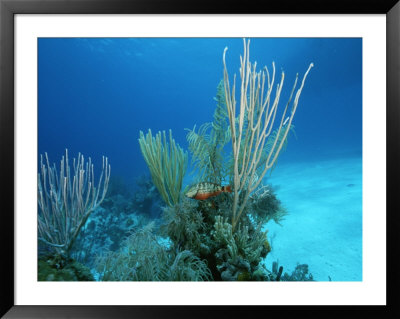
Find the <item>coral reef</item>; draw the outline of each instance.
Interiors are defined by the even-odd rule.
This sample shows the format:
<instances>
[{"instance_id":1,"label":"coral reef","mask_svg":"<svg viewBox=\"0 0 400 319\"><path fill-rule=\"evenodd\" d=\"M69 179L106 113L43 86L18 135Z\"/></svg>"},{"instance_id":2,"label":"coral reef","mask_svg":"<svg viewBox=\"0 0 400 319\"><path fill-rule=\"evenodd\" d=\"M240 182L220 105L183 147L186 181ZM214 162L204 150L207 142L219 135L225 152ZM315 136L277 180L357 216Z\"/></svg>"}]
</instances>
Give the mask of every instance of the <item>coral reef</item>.
<instances>
[{"instance_id":1,"label":"coral reef","mask_svg":"<svg viewBox=\"0 0 400 319\"><path fill-rule=\"evenodd\" d=\"M275 99L272 103L271 93L274 85L275 65L271 79L267 69L268 81L264 72L258 73L248 60L249 42L244 41L244 56L241 60L241 84L240 114L236 117L235 90L231 90L224 57L224 78L217 87L216 106L213 123L205 123L196 130L196 125L192 130L188 130L187 138L194 168L194 185L190 186L192 197L203 200L189 199L179 195L178 189L173 187L174 201L165 190L171 189L168 174L160 169L167 166L167 170L176 169L169 160L169 156L159 156L162 152L161 133L154 140L150 130L146 138L141 131L140 145L154 182L168 206L163 210L161 230L161 234L171 240L173 251L189 251L207 264L213 280L236 281L263 280L281 280L283 267L276 273L268 271L260 264L272 249L267 238L267 231L263 230L268 221L273 220L279 225L287 214L271 186L261 184L262 180L268 170L272 170L281 151L286 147L288 134L293 128L292 122L307 75L313 65L311 64L304 76L300 87L296 92L289 116L285 117L294 94L297 82L297 77L277 129L273 129L276 112L283 83L284 73L277 87ZM199 191L195 186L212 183L218 187L228 180L231 184L229 189L233 188L233 194L221 192L196 197ZM225 156L224 147L231 139L233 150L229 157Z\"/></svg>"},{"instance_id":2,"label":"coral reef","mask_svg":"<svg viewBox=\"0 0 400 319\"><path fill-rule=\"evenodd\" d=\"M219 248L216 252L217 267L221 275L221 279L229 281L238 280L250 280L254 279L253 274L255 271L260 272L259 265L262 258L266 257L270 250L270 247L267 238L267 233L261 230L261 224L256 228L251 224L239 226L237 231L233 232L232 225L225 220L221 216L217 216L212 235Z\"/></svg>"},{"instance_id":3,"label":"coral reef","mask_svg":"<svg viewBox=\"0 0 400 319\"><path fill-rule=\"evenodd\" d=\"M38 281L94 281L94 277L91 273L89 268L83 265L77 261L64 255L58 255L60 254L53 255L43 256L38 260Z\"/></svg>"},{"instance_id":4,"label":"coral reef","mask_svg":"<svg viewBox=\"0 0 400 319\"><path fill-rule=\"evenodd\" d=\"M119 249L123 241L133 229L141 228L152 218L149 211L143 210L139 210L135 194L126 196L116 193L105 198L101 206L92 213L77 239L76 244L72 247L71 254L73 258L93 268L95 256L102 253L105 250L115 251ZM140 194L146 192L147 188L140 184L137 192Z\"/></svg>"},{"instance_id":5,"label":"coral reef","mask_svg":"<svg viewBox=\"0 0 400 319\"><path fill-rule=\"evenodd\" d=\"M202 212L196 208L194 203L188 199L183 199L180 203L174 206L164 208L163 214L162 216L163 222L161 226L161 234L170 238L175 245L177 249L189 250L196 254L203 255L208 254L210 251L206 229L207 225L204 220Z\"/></svg>"},{"instance_id":6,"label":"coral reef","mask_svg":"<svg viewBox=\"0 0 400 319\"><path fill-rule=\"evenodd\" d=\"M259 265L262 259L266 257L271 248L267 238L267 232L262 230L262 223L254 224L247 215L243 217L243 224L238 227L237 231L233 232L232 226L228 221L228 217L222 215L229 203L224 196L219 196L210 206L208 201L195 201L188 199L182 199L180 204L164 209L161 230L161 234L168 237L172 242L174 249L182 249L189 250L201 259L206 261L211 272L214 280L260 280L265 279L267 275L262 275L262 269Z\"/></svg>"},{"instance_id":7,"label":"coral reef","mask_svg":"<svg viewBox=\"0 0 400 319\"><path fill-rule=\"evenodd\" d=\"M242 82L240 94L240 113L236 115L235 89L230 87L224 56L224 78L217 87L216 104L213 121L187 131L187 139L194 169L192 199L182 195L183 177L186 173L188 154L175 142L170 129L168 142L165 131L158 132L154 138L150 129L146 135L140 130L139 144L142 154L151 174L151 180L143 175L136 180L138 189L131 195L121 178L110 180L110 193L105 197L109 181L109 171L106 160L103 186L91 190L95 195L95 200L77 215L79 222L71 231L75 237L71 242L63 238L61 242L45 237L50 214L39 214L39 237L46 242L54 241L46 247L63 248L58 255L46 256L47 250L43 250L42 258L39 262L39 279L44 280L92 280L92 276L79 262L94 268L95 280L112 281L275 281L313 280L306 264L298 265L292 274L283 273L283 267L274 262L272 272L264 266L263 261L271 250L266 224L272 220L280 225L287 213L271 186L263 184L263 177L275 167L279 155L287 144L288 133L293 130L292 122L303 86L312 64L308 68L296 93L297 77L277 128L273 128L284 77L283 71L280 82L274 90L275 66L271 77L267 69L257 73L255 64L248 62L249 42L244 41L244 53L241 63L240 75ZM44 198L49 197L45 182L48 172L55 176L55 169L41 163L42 175L39 186L39 203L44 213L49 209ZM93 170L83 170L83 158L79 157L74 177L84 183L93 178ZM203 187L201 197L196 185L207 185L203 182L214 185L218 192L213 192ZM231 141L232 153L226 154L226 146ZM68 247L68 256L63 257L64 246ZM54 235L64 231L52 230ZM62 226L70 225L63 220ZM65 176L62 163L61 174ZM58 198L49 196L54 202ZM58 188L57 192L61 197L62 193ZM85 174L92 174L85 179ZM166 206L161 208L162 201Z\"/></svg>"},{"instance_id":8,"label":"coral reef","mask_svg":"<svg viewBox=\"0 0 400 319\"><path fill-rule=\"evenodd\" d=\"M131 232L141 228L155 218L159 217L161 210L159 206L161 198L150 179L146 176L141 176L136 180L137 186L133 194L121 178L111 179L109 191L103 201L100 207L94 210L81 230L74 244L70 250L70 261L75 261L91 268L95 267L95 262L96 256L100 255L105 251L118 251L124 241ZM51 251L47 250L41 244L40 256L50 255ZM155 225L157 229L159 223L156 219ZM151 205L142 205L145 203L151 203ZM146 198L144 201L140 198Z\"/></svg>"},{"instance_id":9,"label":"coral reef","mask_svg":"<svg viewBox=\"0 0 400 319\"><path fill-rule=\"evenodd\" d=\"M100 280L110 281L202 281L211 279L211 274L205 262L201 260L188 250L176 251L161 243L153 231L154 227L154 223L150 223L141 229L133 232L124 242L120 250L116 252L109 251L98 257L97 264L97 269L100 275Z\"/></svg>"}]
</instances>

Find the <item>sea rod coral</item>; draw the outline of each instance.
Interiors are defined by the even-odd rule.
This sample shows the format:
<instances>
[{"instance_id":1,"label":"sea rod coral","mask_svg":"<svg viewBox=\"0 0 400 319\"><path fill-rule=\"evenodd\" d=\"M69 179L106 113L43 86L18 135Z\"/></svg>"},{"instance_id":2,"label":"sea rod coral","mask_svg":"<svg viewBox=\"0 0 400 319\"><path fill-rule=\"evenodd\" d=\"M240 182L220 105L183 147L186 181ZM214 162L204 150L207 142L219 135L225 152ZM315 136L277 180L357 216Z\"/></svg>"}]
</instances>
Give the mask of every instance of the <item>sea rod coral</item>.
<instances>
[{"instance_id":1,"label":"sea rod coral","mask_svg":"<svg viewBox=\"0 0 400 319\"><path fill-rule=\"evenodd\" d=\"M85 162L83 155L79 153L77 159L73 158L73 171L71 171L68 155L68 151L66 148L65 156L62 157L59 175L57 171L55 164L51 166L48 157L47 153L45 153L45 163L43 156L40 157L40 171L38 174L38 235L39 241L45 244L47 248L59 254L68 255L81 229L85 224L90 215L101 203L104 199L107 192L110 176L111 165L110 167L107 157L103 157L102 171L96 188L94 178L94 167L90 158Z\"/></svg>"},{"instance_id":2,"label":"sea rod coral","mask_svg":"<svg viewBox=\"0 0 400 319\"><path fill-rule=\"evenodd\" d=\"M232 213L232 227L235 229L251 193L257 189L268 170L272 168L280 153L292 124L293 119L296 112L300 96L307 76L314 63L310 64L296 93L289 115L287 116L288 111L297 83L298 77L297 75L288 101L281 117L276 136L266 158L263 154L268 144L268 139L273 129L280 97L284 82L285 75L282 70L280 83L277 84L274 99L272 95L275 79L275 64L271 63L273 70L271 76L267 67L262 71L257 71L256 64L249 61L249 52L250 40L244 40L244 50L243 57L240 57L240 76L241 80L240 89L239 114L237 120L236 111L235 80L231 89L225 58L227 50L225 47L223 57L225 94L231 133L234 165L233 172L234 176L233 183L234 195ZM260 166L264 167L258 176L257 171ZM239 194L242 198L239 204Z\"/></svg>"}]
</instances>

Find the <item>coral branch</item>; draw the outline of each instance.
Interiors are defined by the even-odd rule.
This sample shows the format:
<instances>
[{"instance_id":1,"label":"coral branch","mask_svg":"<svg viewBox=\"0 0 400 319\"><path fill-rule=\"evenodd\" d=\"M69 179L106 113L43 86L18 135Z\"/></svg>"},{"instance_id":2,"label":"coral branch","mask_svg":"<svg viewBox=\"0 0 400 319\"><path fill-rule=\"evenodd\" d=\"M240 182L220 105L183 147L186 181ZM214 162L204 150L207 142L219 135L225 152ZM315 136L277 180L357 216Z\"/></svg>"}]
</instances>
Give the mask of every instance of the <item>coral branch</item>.
<instances>
[{"instance_id":1,"label":"coral branch","mask_svg":"<svg viewBox=\"0 0 400 319\"><path fill-rule=\"evenodd\" d=\"M273 167L284 145L294 117L306 78L314 63L311 63L303 78L300 88L297 90L289 116L285 117L297 83L297 77L291 95L282 115L276 134L271 144L268 140L274 124L285 76L282 71L280 83L276 85L275 99L271 97L275 79L275 63L272 64L273 70L271 79L267 68L258 72L256 68L256 63L252 64L249 60L249 51L250 41L244 40L244 52L241 58L240 76L241 80L240 100L238 122L236 122L235 82L231 90L225 57L227 49L226 47L223 54L224 76L224 83L226 102L231 131L232 145L234 164L233 170L234 180L234 195L232 217L232 227L235 229L251 193L258 187L268 170ZM272 145L267 156L261 156L265 153L266 145ZM265 166L262 172L258 177L256 171L259 166ZM239 204L239 193L241 200Z\"/></svg>"}]
</instances>

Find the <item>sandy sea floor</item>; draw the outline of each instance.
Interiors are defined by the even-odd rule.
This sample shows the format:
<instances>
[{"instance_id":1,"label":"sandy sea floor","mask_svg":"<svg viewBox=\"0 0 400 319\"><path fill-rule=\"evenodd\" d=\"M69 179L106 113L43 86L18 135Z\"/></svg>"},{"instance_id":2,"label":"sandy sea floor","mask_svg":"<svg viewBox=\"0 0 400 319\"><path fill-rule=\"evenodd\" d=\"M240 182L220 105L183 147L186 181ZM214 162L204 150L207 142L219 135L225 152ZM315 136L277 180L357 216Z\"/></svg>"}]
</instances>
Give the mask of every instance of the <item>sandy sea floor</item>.
<instances>
[{"instance_id":1,"label":"sandy sea floor","mask_svg":"<svg viewBox=\"0 0 400 319\"><path fill-rule=\"evenodd\" d=\"M281 226L272 221L267 224L268 234L272 247L272 252L266 258L265 263L268 269L272 269L272 262L277 260L289 274L293 271L297 263L309 265L309 270L316 281L362 281L362 158L344 158L317 162L311 162L279 165L265 181L274 186L278 197L289 212Z\"/></svg>"}]
</instances>

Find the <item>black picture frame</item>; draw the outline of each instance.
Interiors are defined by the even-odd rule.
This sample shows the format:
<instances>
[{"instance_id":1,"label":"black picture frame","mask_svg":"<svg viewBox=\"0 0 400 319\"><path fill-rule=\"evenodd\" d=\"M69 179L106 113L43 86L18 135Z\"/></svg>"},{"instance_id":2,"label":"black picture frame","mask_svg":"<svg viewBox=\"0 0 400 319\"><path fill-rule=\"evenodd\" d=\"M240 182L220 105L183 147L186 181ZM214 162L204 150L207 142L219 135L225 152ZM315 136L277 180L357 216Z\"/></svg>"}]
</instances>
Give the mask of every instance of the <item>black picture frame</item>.
<instances>
[{"instance_id":1,"label":"black picture frame","mask_svg":"<svg viewBox=\"0 0 400 319\"><path fill-rule=\"evenodd\" d=\"M261 3L241 2L166 0L0 0L0 142L0 180L3 186L0 195L1 230L0 235L1 248L0 277L1 302L0 314L6 318L145 318L186 317L191 318L244 316L248 317L259 312L264 315L292 315L298 317L326 314L345 317L367 315L374 317L393 317L399 314L398 299L399 277L395 259L400 241L398 233L398 214L397 185L399 180L398 165L400 161L400 119L400 2L396 0L387 1L381 0L288 0L274 1L266 0ZM301 306L282 307L250 306L231 307L221 306L31 306L15 306L14 299L14 155L14 18L16 14L40 14L62 14L147 14L222 14L226 13L267 14L297 14L301 13L318 14L386 14L387 28L386 38L387 60L387 121L387 204L387 277L381 279L387 282L387 305L374 307L324 306L315 307Z\"/></svg>"}]
</instances>

